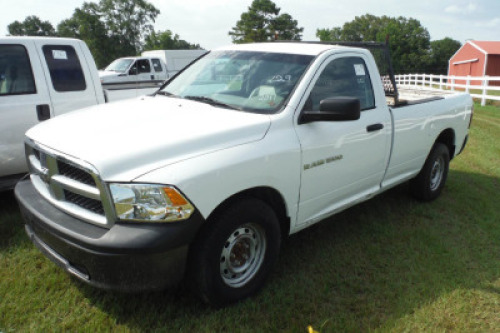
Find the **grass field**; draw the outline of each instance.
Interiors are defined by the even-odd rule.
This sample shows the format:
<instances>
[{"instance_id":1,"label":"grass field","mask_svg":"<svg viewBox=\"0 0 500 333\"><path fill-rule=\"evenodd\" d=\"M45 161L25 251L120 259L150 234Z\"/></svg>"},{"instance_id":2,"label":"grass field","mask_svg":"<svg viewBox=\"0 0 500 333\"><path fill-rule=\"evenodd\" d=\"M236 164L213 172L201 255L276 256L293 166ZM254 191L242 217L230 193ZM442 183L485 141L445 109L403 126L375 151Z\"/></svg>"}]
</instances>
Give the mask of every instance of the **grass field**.
<instances>
[{"instance_id":1,"label":"grass field","mask_svg":"<svg viewBox=\"0 0 500 333\"><path fill-rule=\"evenodd\" d=\"M470 141L464 153L452 161L447 185L438 201L427 204L418 203L407 194L407 185L403 185L293 236L283 244L280 259L266 287L256 297L224 309L214 309L204 305L182 288L175 291L134 295L104 292L87 286L74 280L44 257L27 238L12 193L0 193L0 332L49 331L115 331L258 332L292 331L305 333L308 325L324 332L405 331L443 332L500 331L500 108L476 106Z\"/></svg>"}]
</instances>

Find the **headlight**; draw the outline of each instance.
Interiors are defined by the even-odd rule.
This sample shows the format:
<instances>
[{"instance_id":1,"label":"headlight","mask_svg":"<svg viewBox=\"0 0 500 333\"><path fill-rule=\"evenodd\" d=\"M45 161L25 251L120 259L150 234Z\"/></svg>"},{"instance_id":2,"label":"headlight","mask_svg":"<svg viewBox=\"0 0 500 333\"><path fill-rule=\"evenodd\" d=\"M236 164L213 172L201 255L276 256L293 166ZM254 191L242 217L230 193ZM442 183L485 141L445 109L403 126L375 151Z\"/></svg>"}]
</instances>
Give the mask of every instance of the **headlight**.
<instances>
[{"instance_id":1,"label":"headlight","mask_svg":"<svg viewBox=\"0 0 500 333\"><path fill-rule=\"evenodd\" d=\"M117 216L119 220L154 222L173 222L188 219L194 211L194 208L181 193L171 186L148 184L116 184L109 185Z\"/></svg>"}]
</instances>

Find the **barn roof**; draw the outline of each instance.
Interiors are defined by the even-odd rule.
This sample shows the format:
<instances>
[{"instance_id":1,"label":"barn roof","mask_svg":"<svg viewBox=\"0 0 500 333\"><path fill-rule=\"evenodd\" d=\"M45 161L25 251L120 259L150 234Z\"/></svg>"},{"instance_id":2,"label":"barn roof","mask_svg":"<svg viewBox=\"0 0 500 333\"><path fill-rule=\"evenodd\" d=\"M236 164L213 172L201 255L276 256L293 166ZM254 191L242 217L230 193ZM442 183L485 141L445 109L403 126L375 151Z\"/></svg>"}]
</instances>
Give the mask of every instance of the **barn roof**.
<instances>
[{"instance_id":1,"label":"barn roof","mask_svg":"<svg viewBox=\"0 0 500 333\"><path fill-rule=\"evenodd\" d=\"M484 53L489 54L500 55L500 41L468 41L468 44L469 43Z\"/></svg>"}]
</instances>

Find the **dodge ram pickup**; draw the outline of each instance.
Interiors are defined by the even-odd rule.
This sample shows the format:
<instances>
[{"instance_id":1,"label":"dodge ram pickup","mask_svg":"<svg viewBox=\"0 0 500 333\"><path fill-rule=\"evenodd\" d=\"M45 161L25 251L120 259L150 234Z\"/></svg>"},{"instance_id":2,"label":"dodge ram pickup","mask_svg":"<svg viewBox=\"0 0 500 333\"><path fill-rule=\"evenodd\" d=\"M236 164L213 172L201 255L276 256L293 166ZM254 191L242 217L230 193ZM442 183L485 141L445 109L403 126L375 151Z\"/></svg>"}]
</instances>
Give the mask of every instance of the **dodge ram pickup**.
<instances>
[{"instance_id":1,"label":"dodge ram pickup","mask_svg":"<svg viewBox=\"0 0 500 333\"><path fill-rule=\"evenodd\" d=\"M164 84L154 96L92 107L46 121L28 130L25 141L26 156L30 169L30 179L19 182L15 190L31 241L49 258L79 280L100 288L128 291L160 289L186 281L206 301L215 305L224 305L248 297L261 288L277 260L282 237L292 234L403 182L410 181L410 192L422 201L431 201L440 195L448 175L449 161L460 153L466 144L474 105L469 94L452 92L430 97L422 91L397 91L392 74L381 76L372 53L363 47L314 43L261 43L229 46L209 52Z\"/></svg>"}]
</instances>

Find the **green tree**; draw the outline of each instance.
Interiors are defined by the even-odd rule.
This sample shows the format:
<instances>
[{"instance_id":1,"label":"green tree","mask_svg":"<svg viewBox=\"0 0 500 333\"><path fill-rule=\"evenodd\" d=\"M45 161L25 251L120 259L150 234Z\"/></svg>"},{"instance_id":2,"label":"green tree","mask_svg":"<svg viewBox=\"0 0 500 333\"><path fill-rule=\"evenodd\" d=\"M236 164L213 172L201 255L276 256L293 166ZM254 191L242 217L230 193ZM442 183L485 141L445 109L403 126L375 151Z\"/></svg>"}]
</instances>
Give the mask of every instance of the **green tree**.
<instances>
[{"instance_id":1,"label":"green tree","mask_svg":"<svg viewBox=\"0 0 500 333\"><path fill-rule=\"evenodd\" d=\"M342 34L342 28L338 27L335 27L331 29L325 28L321 29L317 29L316 34L316 35L320 40L321 41L326 41L324 42L331 41L341 41L342 39L341 32Z\"/></svg>"},{"instance_id":2,"label":"green tree","mask_svg":"<svg viewBox=\"0 0 500 333\"><path fill-rule=\"evenodd\" d=\"M113 60L120 57L137 55L142 49L144 38L153 30L152 23L160 11L144 0L102 0L98 3L86 2L80 7L76 9L71 18L62 21L58 26L58 32L60 36L78 38L84 40L89 47L99 68L106 66Z\"/></svg>"},{"instance_id":3,"label":"green tree","mask_svg":"<svg viewBox=\"0 0 500 333\"><path fill-rule=\"evenodd\" d=\"M271 31L275 31L275 38L278 40L301 40L301 33L303 32L303 28L298 28L298 21L293 19L291 15L284 13L274 18L271 23Z\"/></svg>"},{"instance_id":4,"label":"green tree","mask_svg":"<svg viewBox=\"0 0 500 333\"><path fill-rule=\"evenodd\" d=\"M160 50L165 49L169 50L182 49L201 49L200 44L192 44L184 40L180 39L179 35L177 34L174 35L169 29L165 31L153 31L145 37L145 41L144 50Z\"/></svg>"},{"instance_id":5,"label":"green tree","mask_svg":"<svg viewBox=\"0 0 500 333\"><path fill-rule=\"evenodd\" d=\"M293 20L292 16L286 13L279 15L281 9L273 2L269 0L253 0L253 1L247 12L242 13L240 19L228 34L232 37L234 43L239 43L260 42L274 40L301 40L302 27L299 28L297 20Z\"/></svg>"},{"instance_id":6,"label":"green tree","mask_svg":"<svg viewBox=\"0 0 500 333\"><path fill-rule=\"evenodd\" d=\"M23 22L15 21L8 25L8 31L10 35L17 36L56 36L56 32L52 24L48 21L41 21L39 17L32 15L34 16L27 16Z\"/></svg>"},{"instance_id":7,"label":"green tree","mask_svg":"<svg viewBox=\"0 0 500 333\"><path fill-rule=\"evenodd\" d=\"M447 37L440 40L431 41L430 45L430 49L429 62L427 73L436 74L447 74L448 66L448 62L451 57L456 53L461 46L461 43L458 41Z\"/></svg>"},{"instance_id":8,"label":"green tree","mask_svg":"<svg viewBox=\"0 0 500 333\"><path fill-rule=\"evenodd\" d=\"M82 7L76 9L71 18L64 20L58 24L57 29L59 36L64 37L78 38L85 41L92 53L98 68L103 68L113 60L122 55L117 38L109 34L105 24L100 18L100 12L97 4L85 2Z\"/></svg>"},{"instance_id":9,"label":"green tree","mask_svg":"<svg viewBox=\"0 0 500 333\"><path fill-rule=\"evenodd\" d=\"M160 12L155 6L144 0L100 0L99 5L101 18L112 35L118 38L121 50L124 54L133 55L140 52L144 38L154 30L152 24Z\"/></svg>"},{"instance_id":10,"label":"green tree","mask_svg":"<svg viewBox=\"0 0 500 333\"><path fill-rule=\"evenodd\" d=\"M391 54L395 73L400 74L414 72L425 72L428 65L428 57L430 50L430 35L417 19L400 17L395 18L386 16L378 17L370 14L366 14L346 23L341 27L336 27L332 29L318 29L316 35L323 41L372 41L385 42L387 36L389 36Z\"/></svg>"}]
</instances>

